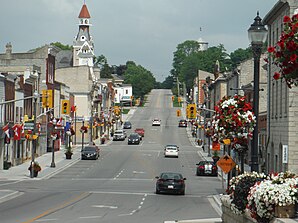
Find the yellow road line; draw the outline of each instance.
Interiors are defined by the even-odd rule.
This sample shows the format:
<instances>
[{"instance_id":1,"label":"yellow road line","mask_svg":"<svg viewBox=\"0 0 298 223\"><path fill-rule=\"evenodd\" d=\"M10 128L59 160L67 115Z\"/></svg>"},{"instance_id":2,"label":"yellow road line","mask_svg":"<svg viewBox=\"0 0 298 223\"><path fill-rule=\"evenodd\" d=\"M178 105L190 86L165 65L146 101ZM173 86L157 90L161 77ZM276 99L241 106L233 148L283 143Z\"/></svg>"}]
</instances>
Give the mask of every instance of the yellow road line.
<instances>
[{"instance_id":1,"label":"yellow road line","mask_svg":"<svg viewBox=\"0 0 298 223\"><path fill-rule=\"evenodd\" d=\"M23 222L24 223L31 223L45 216L57 211L70 205L82 199L86 198L89 194L90 193L85 192L72 199L68 201L57 207L50 209L35 217L27 221Z\"/></svg>"}]
</instances>

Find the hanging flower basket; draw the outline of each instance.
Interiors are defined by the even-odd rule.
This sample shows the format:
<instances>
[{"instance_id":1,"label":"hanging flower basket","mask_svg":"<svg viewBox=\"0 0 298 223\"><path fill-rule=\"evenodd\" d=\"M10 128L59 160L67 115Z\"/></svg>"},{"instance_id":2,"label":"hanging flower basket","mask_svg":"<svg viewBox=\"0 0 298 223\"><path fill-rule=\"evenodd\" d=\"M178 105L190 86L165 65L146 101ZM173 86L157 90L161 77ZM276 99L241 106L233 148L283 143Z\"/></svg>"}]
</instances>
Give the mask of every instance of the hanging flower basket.
<instances>
[{"instance_id":1,"label":"hanging flower basket","mask_svg":"<svg viewBox=\"0 0 298 223\"><path fill-rule=\"evenodd\" d=\"M297 34L298 28L298 13L291 18L288 16L284 16L283 23L283 31L278 42L273 46L268 47L268 52L270 56L271 54L273 61L271 62L279 68L279 72L275 72L273 78L276 80L281 79L285 80L290 89L293 85L298 87L298 54L297 56L298 44Z\"/></svg>"},{"instance_id":2,"label":"hanging flower basket","mask_svg":"<svg viewBox=\"0 0 298 223\"><path fill-rule=\"evenodd\" d=\"M213 131L212 138L213 136L213 141L218 141L222 143L228 144L232 144L232 147L234 142L238 142L247 143L248 139L252 138L252 135L256 121L256 118L253 113L251 104L245 101L245 97L243 96L236 95L232 97L230 96L225 96L219 101L215 107L215 116L214 114L211 127Z\"/></svg>"}]
</instances>

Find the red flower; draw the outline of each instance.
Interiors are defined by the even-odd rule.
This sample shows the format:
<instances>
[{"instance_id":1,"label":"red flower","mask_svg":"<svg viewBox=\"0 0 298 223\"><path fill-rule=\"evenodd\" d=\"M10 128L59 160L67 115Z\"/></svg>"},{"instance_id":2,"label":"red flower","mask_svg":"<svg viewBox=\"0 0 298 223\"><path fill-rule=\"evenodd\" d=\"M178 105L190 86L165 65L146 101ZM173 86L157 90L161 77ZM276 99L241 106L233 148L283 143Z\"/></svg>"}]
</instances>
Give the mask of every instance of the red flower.
<instances>
[{"instance_id":1,"label":"red flower","mask_svg":"<svg viewBox=\"0 0 298 223\"><path fill-rule=\"evenodd\" d=\"M267 51L270 53L276 52L275 51L275 47L270 46L270 48L269 46Z\"/></svg>"},{"instance_id":2,"label":"red flower","mask_svg":"<svg viewBox=\"0 0 298 223\"><path fill-rule=\"evenodd\" d=\"M283 22L286 23L287 23L291 22L291 18L288 16L284 16Z\"/></svg>"},{"instance_id":3,"label":"red flower","mask_svg":"<svg viewBox=\"0 0 298 223\"><path fill-rule=\"evenodd\" d=\"M273 77L276 81L277 80L280 78L280 73L276 72L275 72Z\"/></svg>"},{"instance_id":4,"label":"red flower","mask_svg":"<svg viewBox=\"0 0 298 223\"><path fill-rule=\"evenodd\" d=\"M295 54L293 54L290 56L290 60L294 62L295 60L296 62L297 56L296 54Z\"/></svg>"},{"instance_id":5,"label":"red flower","mask_svg":"<svg viewBox=\"0 0 298 223\"><path fill-rule=\"evenodd\" d=\"M268 47L268 53L272 55L272 64L276 65L279 69L279 72L275 72L273 78L276 80L283 78L290 89L293 85L298 86L298 67L297 63L298 57L296 53L298 49L298 40L296 37L298 30L298 15L294 15L291 19L289 16L284 16L283 23L284 23L283 27L283 31L279 40L277 41L276 46L272 46Z\"/></svg>"}]
</instances>

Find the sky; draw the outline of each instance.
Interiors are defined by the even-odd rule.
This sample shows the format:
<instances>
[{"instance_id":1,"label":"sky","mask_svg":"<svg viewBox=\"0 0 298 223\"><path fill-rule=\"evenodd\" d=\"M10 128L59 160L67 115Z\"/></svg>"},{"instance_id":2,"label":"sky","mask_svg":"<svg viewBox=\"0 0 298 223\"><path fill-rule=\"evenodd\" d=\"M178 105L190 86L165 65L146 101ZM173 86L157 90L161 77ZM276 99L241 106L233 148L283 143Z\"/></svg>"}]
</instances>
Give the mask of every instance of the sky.
<instances>
[{"instance_id":1,"label":"sky","mask_svg":"<svg viewBox=\"0 0 298 223\"><path fill-rule=\"evenodd\" d=\"M259 11L261 19L267 14L279 0L85 0L87 6L91 17L91 23L90 32L93 37L96 56L104 55L110 65L117 65L124 64L128 61L132 61L152 72L157 81L162 82L171 72L173 60L173 54L179 44L187 40L195 40L202 39L207 42L209 47L217 46L222 43L229 54L239 48L245 48L249 46L247 31ZM54 42L60 42L66 45L72 45L74 38L78 32L78 16L84 0L0 0L1 4L0 13L0 53L4 53L6 44L11 42L14 53L26 52L32 49Z\"/></svg>"}]
</instances>

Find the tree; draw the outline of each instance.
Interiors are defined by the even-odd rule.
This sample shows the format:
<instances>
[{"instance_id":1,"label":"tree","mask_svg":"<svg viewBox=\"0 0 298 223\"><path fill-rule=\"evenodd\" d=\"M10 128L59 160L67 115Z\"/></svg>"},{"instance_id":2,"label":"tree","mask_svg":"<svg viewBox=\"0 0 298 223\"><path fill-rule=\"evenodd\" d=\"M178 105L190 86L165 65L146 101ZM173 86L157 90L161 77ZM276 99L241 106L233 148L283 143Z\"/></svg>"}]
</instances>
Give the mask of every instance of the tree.
<instances>
[{"instance_id":1,"label":"tree","mask_svg":"<svg viewBox=\"0 0 298 223\"><path fill-rule=\"evenodd\" d=\"M215 47L211 47L204 51L193 52L185 58L184 59L183 63L180 68L180 72L178 76L179 80L179 81L187 83L186 84L187 91L188 90L192 88L194 83L193 82L195 78L197 75L198 70L203 70L212 73L214 73L214 69L216 61L218 60L220 65L220 67L222 67L226 70L230 70L231 68L231 61L223 45L221 43L219 46Z\"/></svg>"},{"instance_id":2,"label":"tree","mask_svg":"<svg viewBox=\"0 0 298 223\"><path fill-rule=\"evenodd\" d=\"M233 69L234 68L235 68L242 62L250 58L252 58L252 51L250 47L249 48L243 49L239 48L233 52L231 52L230 56Z\"/></svg>"},{"instance_id":3,"label":"tree","mask_svg":"<svg viewBox=\"0 0 298 223\"><path fill-rule=\"evenodd\" d=\"M57 42L52 43L50 44L53 45L60 48L60 49L65 50L71 50L74 48L72 46L61 44L63 43Z\"/></svg>"},{"instance_id":4,"label":"tree","mask_svg":"<svg viewBox=\"0 0 298 223\"><path fill-rule=\"evenodd\" d=\"M193 53L199 52L200 46L198 42L193 40L188 40L182 43L177 46L177 50L174 52L173 65L173 69L171 70L171 74L175 77L177 77L179 75L180 71L185 59Z\"/></svg>"},{"instance_id":5,"label":"tree","mask_svg":"<svg viewBox=\"0 0 298 223\"><path fill-rule=\"evenodd\" d=\"M147 70L140 65L136 65L133 61L128 61L126 64L127 68L124 74L124 83L127 83L132 85L133 91L133 95L137 98L142 98L147 94L153 89L156 82L155 78L154 77L151 72Z\"/></svg>"}]
</instances>

